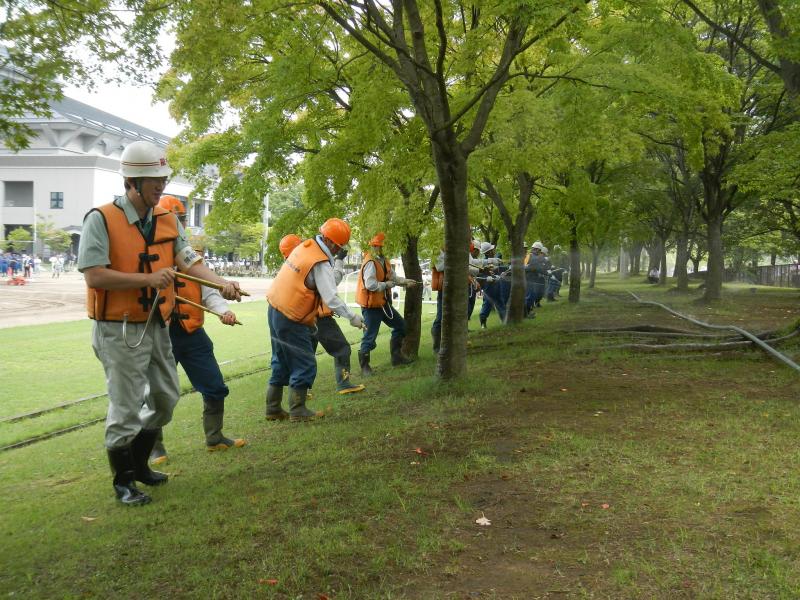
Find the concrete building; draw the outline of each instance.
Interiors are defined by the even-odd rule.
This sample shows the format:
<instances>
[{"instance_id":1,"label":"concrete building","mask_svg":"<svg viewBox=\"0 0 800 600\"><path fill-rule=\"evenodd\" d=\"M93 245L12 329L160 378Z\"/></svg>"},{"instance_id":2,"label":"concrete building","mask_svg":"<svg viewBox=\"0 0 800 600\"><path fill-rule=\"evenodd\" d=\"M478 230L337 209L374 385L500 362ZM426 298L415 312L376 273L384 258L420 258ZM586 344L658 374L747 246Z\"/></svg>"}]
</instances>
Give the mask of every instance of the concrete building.
<instances>
[{"instance_id":1,"label":"concrete building","mask_svg":"<svg viewBox=\"0 0 800 600\"><path fill-rule=\"evenodd\" d=\"M56 226L70 233L73 240L71 251L76 255L84 216L92 208L109 202L125 192L119 172L119 159L124 148L133 141L145 140L166 147L169 137L139 124L128 121L69 98L50 103L52 115L46 118L33 117L21 119L35 132L28 149L15 152L0 144L0 237L6 239L9 233L19 227L27 228L36 242L35 253L47 256L48 250L36 236L37 216L51 220ZM201 233L205 216L210 212L210 202L196 200L188 208L188 223L194 233ZM168 184L165 193L177 196L185 202L193 187L189 181L175 177Z\"/></svg>"}]
</instances>

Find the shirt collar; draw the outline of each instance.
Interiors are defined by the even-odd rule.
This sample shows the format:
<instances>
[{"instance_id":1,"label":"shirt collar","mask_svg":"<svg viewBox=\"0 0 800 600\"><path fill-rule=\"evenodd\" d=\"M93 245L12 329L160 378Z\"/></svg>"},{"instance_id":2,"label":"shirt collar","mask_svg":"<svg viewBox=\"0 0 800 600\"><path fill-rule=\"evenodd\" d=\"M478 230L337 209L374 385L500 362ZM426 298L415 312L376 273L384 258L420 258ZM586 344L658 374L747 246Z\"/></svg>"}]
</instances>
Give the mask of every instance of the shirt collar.
<instances>
[{"instance_id":1,"label":"shirt collar","mask_svg":"<svg viewBox=\"0 0 800 600\"><path fill-rule=\"evenodd\" d=\"M152 210L148 209L144 219L140 219L135 208L126 194L124 194L114 202L121 208L122 208L129 224L133 225L141 221L144 225L152 221Z\"/></svg>"},{"instance_id":2,"label":"shirt collar","mask_svg":"<svg viewBox=\"0 0 800 600\"><path fill-rule=\"evenodd\" d=\"M323 236L319 234L315 236L315 240L321 249L326 255L332 266L334 263L334 258L331 252L327 246L323 241L322 237Z\"/></svg>"}]
</instances>

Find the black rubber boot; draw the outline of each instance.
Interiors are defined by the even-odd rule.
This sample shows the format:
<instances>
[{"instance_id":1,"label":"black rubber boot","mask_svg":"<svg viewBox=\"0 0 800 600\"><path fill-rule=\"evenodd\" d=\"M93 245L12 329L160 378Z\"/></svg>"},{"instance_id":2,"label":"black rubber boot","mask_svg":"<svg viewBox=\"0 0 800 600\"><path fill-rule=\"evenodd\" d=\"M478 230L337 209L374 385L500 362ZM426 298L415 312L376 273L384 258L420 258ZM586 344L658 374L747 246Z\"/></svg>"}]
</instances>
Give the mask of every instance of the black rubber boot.
<instances>
[{"instance_id":1,"label":"black rubber boot","mask_svg":"<svg viewBox=\"0 0 800 600\"><path fill-rule=\"evenodd\" d=\"M486 329L487 327L487 323L486 319L480 318L479 317L480 323L481 330L482 329Z\"/></svg>"},{"instance_id":2,"label":"black rubber boot","mask_svg":"<svg viewBox=\"0 0 800 600\"><path fill-rule=\"evenodd\" d=\"M282 404L283 387L281 386L268 385L266 396L266 420L284 420L289 418L289 414L282 409L281 402Z\"/></svg>"},{"instance_id":3,"label":"black rubber boot","mask_svg":"<svg viewBox=\"0 0 800 600\"><path fill-rule=\"evenodd\" d=\"M150 464L154 466L166 463L168 460L167 452L163 443L163 432L162 428L158 428L158 434L149 458Z\"/></svg>"},{"instance_id":4,"label":"black rubber boot","mask_svg":"<svg viewBox=\"0 0 800 600\"><path fill-rule=\"evenodd\" d=\"M358 354L360 369L361 367L362 376L368 377L374 374L370 366L370 352L359 352Z\"/></svg>"},{"instance_id":5,"label":"black rubber boot","mask_svg":"<svg viewBox=\"0 0 800 600\"><path fill-rule=\"evenodd\" d=\"M441 343L441 327L432 327L431 332L433 344L433 350L436 354L439 352Z\"/></svg>"},{"instance_id":6,"label":"black rubber boot","mask_svg":"<svg viewBox=\"0 0 800 600\"><path fill-rule=\"evenodd\" d=\"M307 395L307 388L290 388L289 403L289 417L291 422L306 421L324 417L324 412L320 411L312 411L305 406Z\"/></svg>"},{"instance_id":7,"label":"black rubber boot","mask_svg":"<svg viewBox=\"0 0 800 600\"><path fill-rule=\"evenodd\" d=\"M392 337L390 340L390 346L391 362L392 366L398 366L410 364L414 361L403 355L401 349L403 338L398 338Z\"/></svg>"},{"instance_id":8,"label":"black rubber boot","mask_svg":"<svg viewBox=\"0 0 800 600\"><path fill-rule=\"evenodd\" d=\"M337 392L342 395L352 393L363 391L366 387L362 384L353 384L350 380L350 362L349 357L342 357L334 358L334 366L337 385Z\"/></svg>"},{"instance_id":9,"label":"black rubber boot","mask_svg":"<svg viewBox=\"0 0 800 600\"><path fill-rule=\"evenodd\" d=\"M208 451L226 450L232 447L241 447L247 444L244 439L232 439L225 437L222 431L224 416L224 400L213 399L204 397L203 425L206 441Z\"/></svg>"},{"instance_id":10,"label":"black rubber boot","mask_svg":"<svg viewBox=\"0 0 800 600\"><path fill-rule=\"evenodd\" d=\"M137 489L135 485L135 467L130 445L119 448L111 448L107 449L107 453L113 476L113 485L117 499L124 505L129 506L137 506L146 504L151 502L151 497Z\"/></svg>"},{"instance_id":11,"label":"black rubber boot","mask_svg":"<svg viewBox=\"0 0 800 600\"><path fill-rule=\"evenodd\" d=\"M151 470L148 464L148 460L156 440L159 434L159 429L141 429L131 444L131 449L135 470L135 480L147 485L152 486L162 485L168 482L168 476L163 473Z\"/></svg>"}]
</instances>

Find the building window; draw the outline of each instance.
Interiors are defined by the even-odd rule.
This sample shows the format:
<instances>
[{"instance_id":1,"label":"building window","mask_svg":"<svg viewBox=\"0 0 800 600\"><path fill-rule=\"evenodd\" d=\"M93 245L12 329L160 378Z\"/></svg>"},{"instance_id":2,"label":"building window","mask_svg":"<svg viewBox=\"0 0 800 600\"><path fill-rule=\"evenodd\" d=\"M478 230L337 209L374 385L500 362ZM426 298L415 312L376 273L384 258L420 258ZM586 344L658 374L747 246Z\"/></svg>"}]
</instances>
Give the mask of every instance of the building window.
<instances>
[{"instance_id":1,"label":"building window","mask_svg":"<svg viewBox=\"0 0 800 600\"><path fill-rule=\"evenodd\" d=\"M203 203L198 201L194 203L194 213L193 226L198 228L202 227L203 215L202 216L203 210Z\"/></svg>"},{"instance_id":2,"label":"building window","mask_svg":"<svg viewBox=\"0 0 800 600\"><path fill-rule=\"evenodd\" d=\"M50 192L50 209L63 209L63 192Z\"/></svg>"},{"instance_id":3,"label":"building window","mask_svg":"<svg viewBox=\"0 0 800 600\"><path fill-rule=\"evenodd\" d=\"M4 206L10 208L33 207L33 182L23 181L6 181L4 184Z\"/></svg>"}]
</instances>

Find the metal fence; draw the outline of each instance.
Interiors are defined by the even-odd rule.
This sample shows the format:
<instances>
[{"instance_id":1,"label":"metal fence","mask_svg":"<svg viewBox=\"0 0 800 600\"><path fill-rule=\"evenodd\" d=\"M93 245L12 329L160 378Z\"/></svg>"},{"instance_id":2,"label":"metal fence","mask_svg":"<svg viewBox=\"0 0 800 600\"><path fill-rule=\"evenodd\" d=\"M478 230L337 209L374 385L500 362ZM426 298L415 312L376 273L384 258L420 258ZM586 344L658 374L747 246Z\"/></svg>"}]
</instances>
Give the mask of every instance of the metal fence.
<instances>
[{"instance_id":1,"label":"metal fence","mask_svg":"<svg viewBox=\"0 0 800 600\"><path fill-rule=\"evenodd\" d=\"M747 268L738 272L730 272L726 268L726 281L740 281L760 285L795 288L800 288L800 264L787 264L770 266L772 265Z\"/></svg>"}]
</instances>

